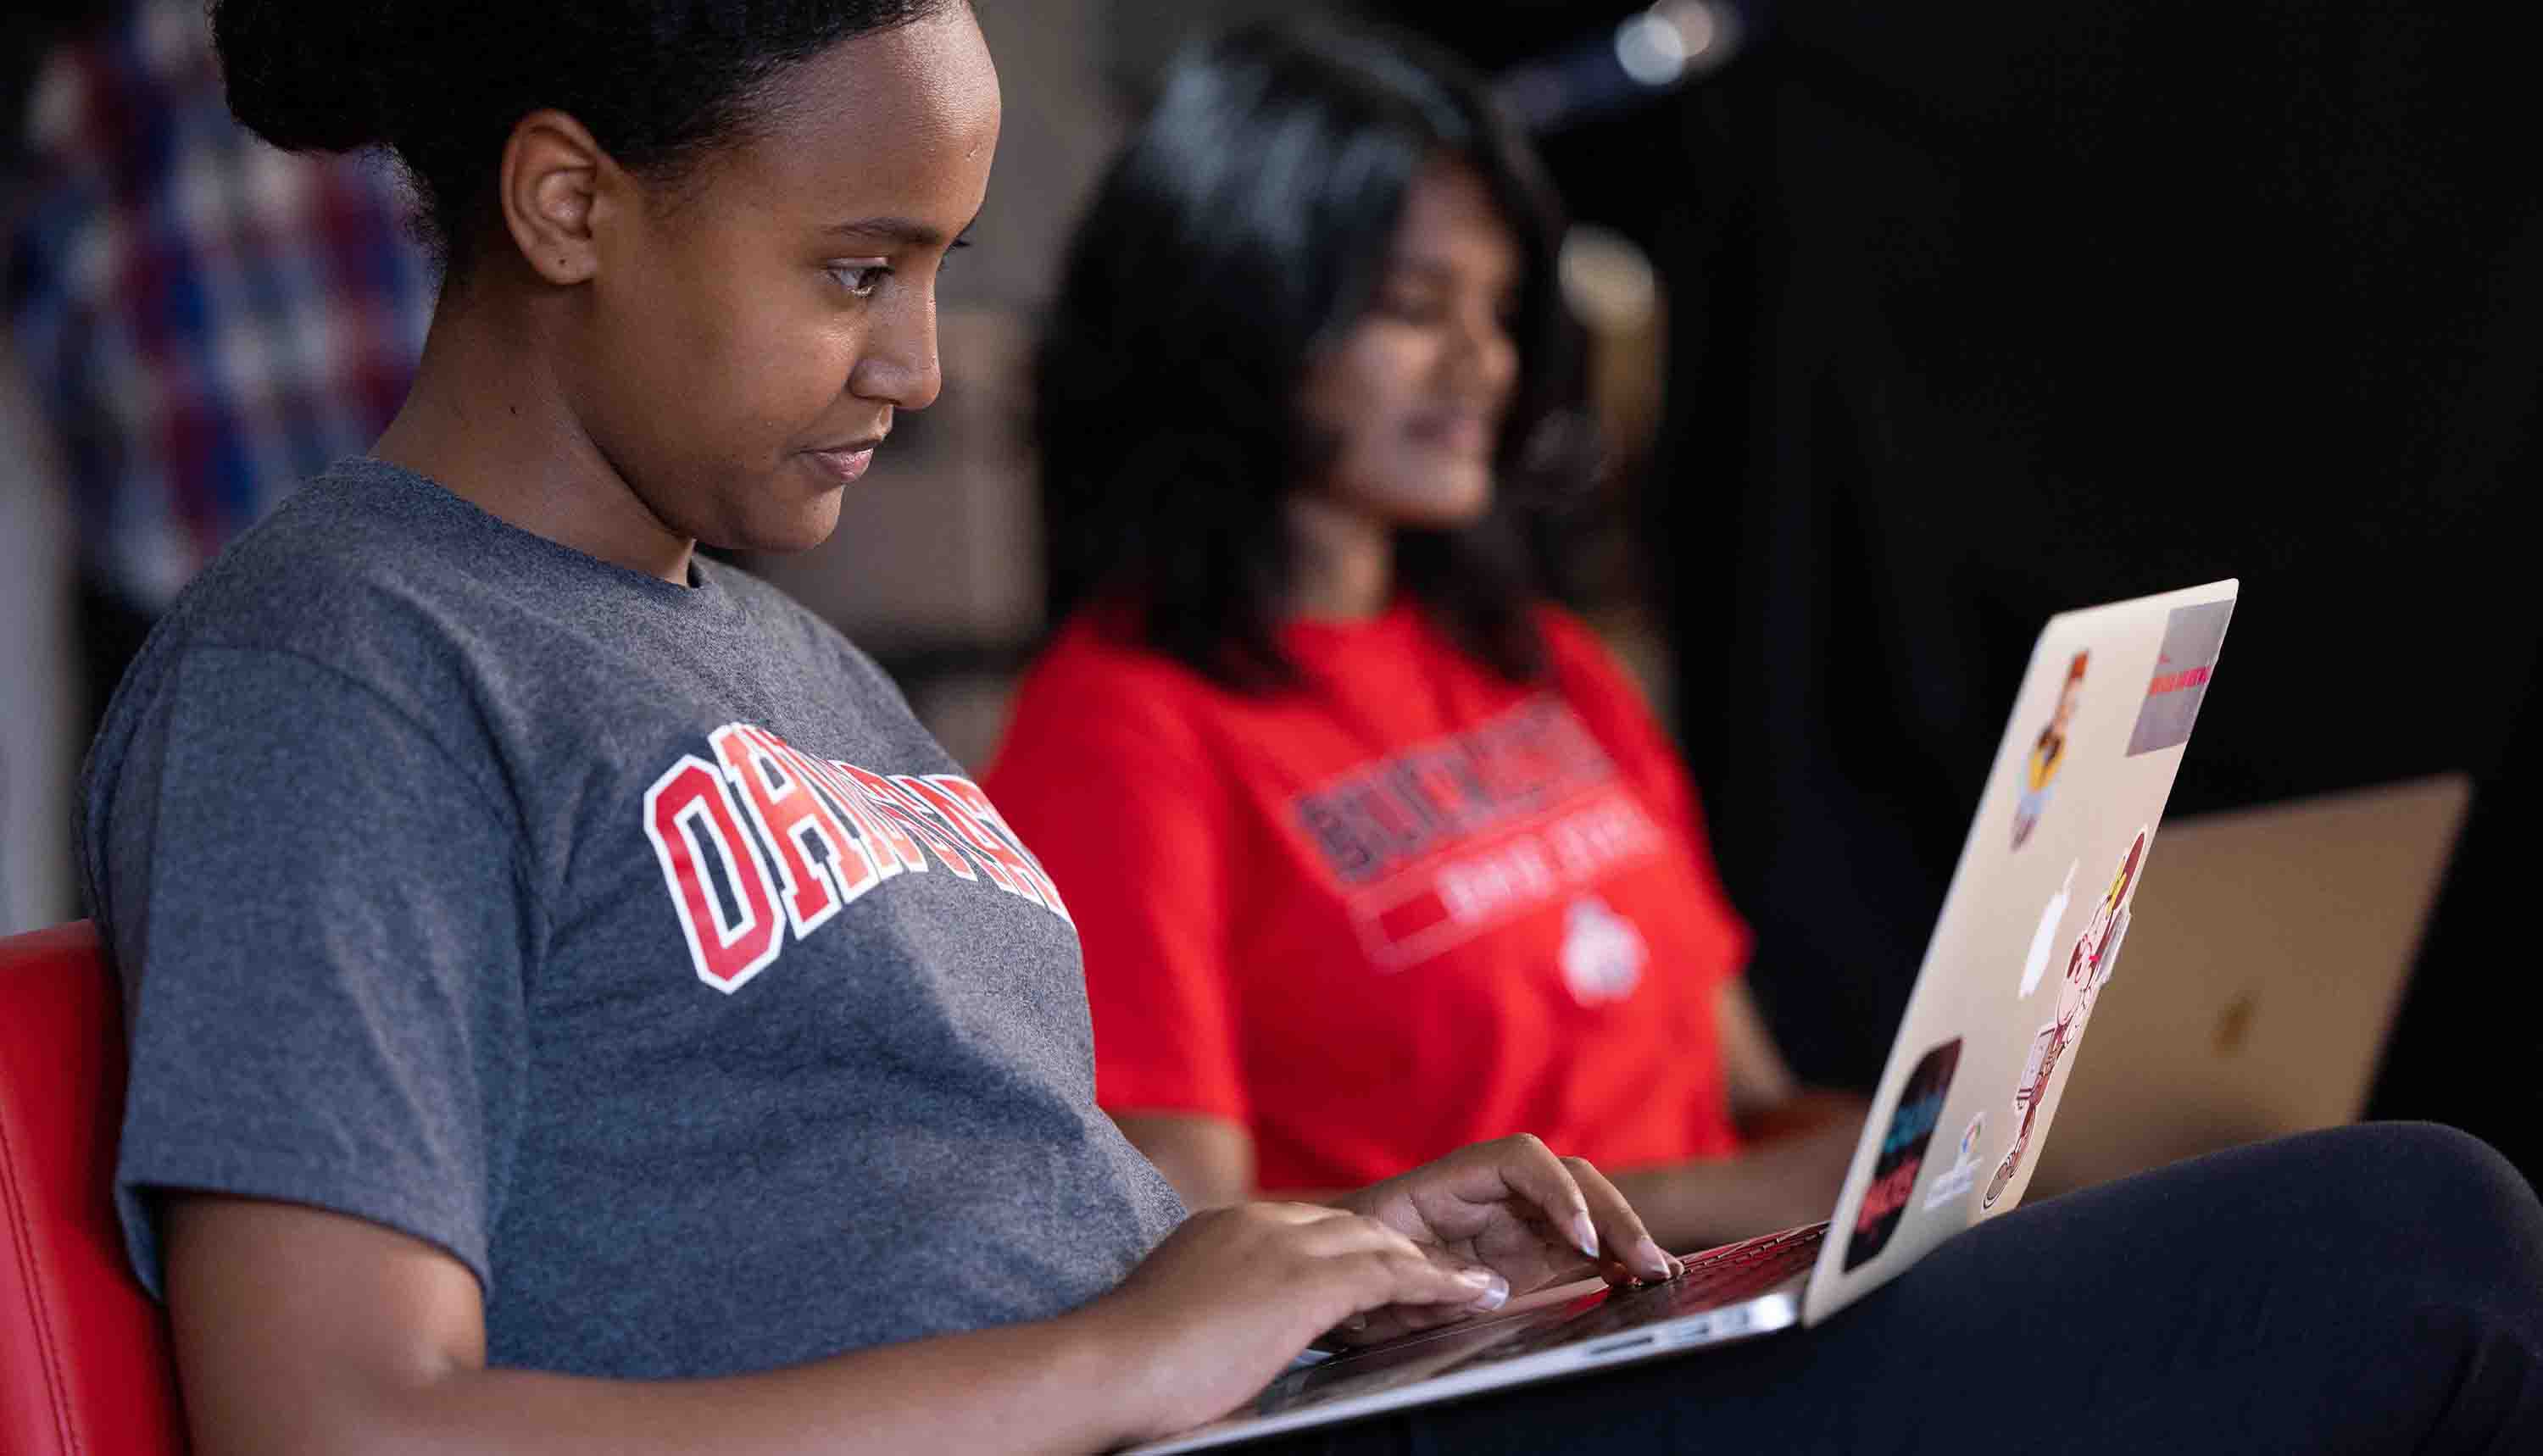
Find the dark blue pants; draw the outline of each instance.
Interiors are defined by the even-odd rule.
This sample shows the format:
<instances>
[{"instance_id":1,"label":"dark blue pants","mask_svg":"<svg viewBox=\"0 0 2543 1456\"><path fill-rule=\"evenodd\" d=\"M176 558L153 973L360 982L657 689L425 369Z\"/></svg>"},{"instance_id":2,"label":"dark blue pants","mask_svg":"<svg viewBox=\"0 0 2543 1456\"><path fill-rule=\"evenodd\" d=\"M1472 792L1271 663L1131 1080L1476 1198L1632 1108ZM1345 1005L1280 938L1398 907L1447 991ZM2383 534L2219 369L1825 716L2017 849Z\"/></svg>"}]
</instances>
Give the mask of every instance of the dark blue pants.
<instances>
[{"instance_id":1,"label":"dark blue pants","mask_svg":"<svg viewBox=\"0 0 2543 1456\"><path fill-rule=\"evenodd\" d=\"M2338 1129L2219 1154L2028 1207L1965 1233L1822 1327L1295 1436L1271 1450L1405 1453L1774 1451L2007 1453L2543 1452L2543 1205L2515 1171L2483 1143L2445 1127L2396 1123Z\"/></svg>"}]
</instances>

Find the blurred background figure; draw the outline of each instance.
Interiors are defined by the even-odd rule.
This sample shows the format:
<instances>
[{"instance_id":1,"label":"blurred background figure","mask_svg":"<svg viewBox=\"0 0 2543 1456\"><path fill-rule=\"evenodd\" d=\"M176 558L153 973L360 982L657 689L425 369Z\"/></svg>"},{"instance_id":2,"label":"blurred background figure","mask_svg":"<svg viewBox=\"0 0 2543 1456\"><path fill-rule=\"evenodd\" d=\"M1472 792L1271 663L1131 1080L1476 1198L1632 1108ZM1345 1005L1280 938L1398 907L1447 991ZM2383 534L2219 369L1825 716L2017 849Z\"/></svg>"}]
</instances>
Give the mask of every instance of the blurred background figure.
<instances>
[{"instance_id":1,"label":"blurred background figure","mask_svg":"<svg viewBox=\"0 0 2543 1456\"><path fill-rule=\"evenodd\" d=\"M2543 1086L2515 1074L2527 1037L2492 1011L2496 945L2515 943L2537 789L2536 670L2543 612L2516 592L2543 477L2543 193L2521 182L2527 50L2492 16L2113 4L1909 12L1744 4L1711 34L1734 42L1625 103L1570 111L1538 140L1571 209L1646 252L1664 297L1666 411L1652 469L1623 483L1675 690L1665 701L1706 801L1724 881L1759 936L1754 991L1798 1074L1833 1086L1867 1085L1895 1025L2031 639L2051 611L2233 574L2245 583L2232 641L2171 805L2187 816L2461 770L2473 778L2472 812L2366 1106L2369 1116L2444 1116L2543 1173ZM1668 49L1641 24L1681 7L1397 0L1377 6L1512 81L1627 71L1626 53Z\"/></svg>"},{"instance_id":2,"label":"blurred background figure","mask_svg":"<svg viewBox=\"0 0 2543 1456\"><path fill-rule=\"evenodd\" d=\"M1835 1087L1868 1085L1903 1000L2028 642L2051 610L2231 574L2246 583L2232 643L2173 802L2183 815L2461 769L2473 778L2472 815L2368 1105L2375 1114L2444 1116L2543 1172L2543 1088L2514 1074L2529 1038L2491 1009L2499 944L2518 944L2526 826L2537 818L2536 606L2516 590L2535 521L2543 375L2543 194L2523 180L2527 54L2503 12L2162 4L1896 9L1374 0L1360 10L1426 34L1487 73L1524 118L1575 220L1564 259L1609 462L1560 551L1586 591L1573 604L1647 684L1693 769L1725 885L1759 938L1752 990L1799 1076ZM885 657L948 746L977 766L994 743L1009 682L1045 628L1042 545L1024 437L1026 346L1049 298L1069 221L1174 50L1197 34L1302 7L1264 0L1040 0L981 9L1011 114L979 245L945 285L946 400L906 431L911 450L860 486L830 546L769 573ZM79 663L129 642L102 584L75 602L60 569L127 548L70 544L78 446L59 423L59 381L20 335L0 387L0 911L9 929L69 916L66 788L86 734ZM0 116L34 114L39 59L135 14L91 0L52 0L0 13ZM24 130L0 148L13 238L54 189ZM137 105L109 101L90 128L144 138ZM115 387L120 418L154 419L141 385Z\"/></svg>"},{"instance_id":3,"label":"blurred background figure","mask_svg":"<svg viewBox=\"0 0 2543 1456\"><path fill-rule=\"evenodd\" d=\"M51 823L13 810L0 868L16 867L0 903L12 928L58 917L64 741L84 742L88 723L158 612L211 556L328 461L367 449L404 395L433 299L433 274L407 231L406 202L383 164L293 159L258 142L230 119L202 7L196 0L140 0L96 14L63 16L64 33L20 67L24 120L10 164L6 301L14 348L12 441L5 465L21 529L10 544L25 600L9 651L27 673L50 664L56 692L27 691L0 758L9 808L53 808ZM61 671L60 591L66 574L77 605L76 667ZM65 550L58 509L38 517L38 478L57 478L77 547Z\"/></svg>"},{"instance_id":4,"label":"blurred background figure","mask_svg":"<svg viewBox=\"0 0 2543 1456\"><path fill-rule=\"evenodd\" d=\"M395 179L382 164L328 165L278 154L230 121L202 9L192 0L144 0L53 51L35 81L28 132L30 176L10 258L10 302L18 350L56 432L78 516L85 572L119 608L154 616L210 557L315 467L369 447L405 391L431 305L433 278L411 239Z\"/></svg>"},{"instance_id":5,"label":"blurred background figure","mask_svg":"<svg viewBox=\"0 0 2543 1456\"><path fill-rule=\"evenodd\" d=\"M1759 1000L1802 1076L1858 1086L1877 1073L2033 634L2051 611L2232 574L2245 583L2232 639L2172 804L2185 816L2462 769L2475 779L2471 817L2367 1111L2449 1117L2543 1170L2543 1088L2512 1074L2523 1034L2489 1010L2497 944L2515 944L2535 788L2537 606L2517 592L2543 476L2543 193L2518 180L2527 51L2490 17L2290 7L2081 6L1985 5L1939 16L1808 6L1750 10L1727 64L1542 139L1571 205L1648 250L1667 294L1667 424L1637 502L1676 675L1679 735L1705 792L1726 882L1758 931ZM1589 25L1577 8L1500 6L1489 24L1407 1L1476 61L1521 68Z\"/></svg>"},{"instance_id":6,"label":"blurred background figure","mask_svg":"<svg viewBox=\"0 0 2543 1456\"><path fill-rule=\"evenodd\" d=\"M1059 883L1084 948L1100 1101L1194 1207L1387 1179L1464 1143L1531 1131L1612 1176L1667 1248L1696 1249L1824 1216L1861 1123L1858 1103L1804 1093L1764 1035L1742 985L1749 935L1718 885L1695 793L1630 678L1579 620L1544 599L1528 530L1548 502L1595 479L1580 450L1557 208L1526 146L1463 67L1408 37L1319 25L1245 28L1179 62L1104 181L1070 247L1038 361L1036 426L1061 634L1025 679L1007 740L984 787Z\"/></svg>"}]
</instances>

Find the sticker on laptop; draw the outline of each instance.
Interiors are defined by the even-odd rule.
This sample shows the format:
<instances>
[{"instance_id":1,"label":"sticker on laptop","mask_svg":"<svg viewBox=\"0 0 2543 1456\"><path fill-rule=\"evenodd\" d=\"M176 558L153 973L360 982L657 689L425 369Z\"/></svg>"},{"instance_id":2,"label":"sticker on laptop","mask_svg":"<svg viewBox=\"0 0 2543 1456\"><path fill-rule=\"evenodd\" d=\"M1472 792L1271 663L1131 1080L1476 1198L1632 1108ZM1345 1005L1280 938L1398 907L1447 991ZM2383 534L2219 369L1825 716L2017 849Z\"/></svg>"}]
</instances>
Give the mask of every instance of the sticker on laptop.
<instances>
[{"instance_id":1,"label":"sticker on laptop","mask_svg":"<svg viewBox=\"0 0 2543 1456\"><path fill-rule=\"evenodd\" d=\"M2081 862L2071 861L2058 891L2044 904L2024 961L2020 985L2020 997L2027 1000L2037 989L2043 975L2052 952L2056 931L2070 902L2073 882Z\"/></svg>"},{"instance_id":2,"label":"sticker on laptop","mask_svg":"<svg viewBox=\"0 0 2543 1456\"><path fill-rule=\"evenodd\" d=\"M2027 754L2012 826L2012 848L2020 850L2048 806L2056 777L2068 757L2068 733L2079 703L2090 652L2078 652L2072 657L2049 720L2035 738Z\"/></svg>"},{"instance_id":3,"label":"sticker on laptop","mask_svg":"<svg viewBox=\"0 0 2543 1456\"><path fill-rule=\"evenodd\" d=\"M2212 674L2234 602L2225 600L2176 608L2168 618L2159 656L2125 751L2128 757L2187 743Z\"/></svg>"},{"instance_id":4,"label":"sticker on laptop","mask_svg":"<svg viewBox=\"0 0 2543 1456\"><path fill-rule=\"evenodd\" d=\"M1974 1184L1984 1152L1985 1115L1982 1111L1973 1113L1963 1131L1953 1164L1936 1175L1928 1189L1923 1206L1929 1213L1965 1196Z\"/></svg>"},{"instance_id":5,"label":"sticker on laptop","mask_svg":"<svg viewBox=\"0 0 2543 1456\"><path fill-rule=\"evenodd\" d=\"M2059 985L2054 1018L2036 1032L2012 1100L2016 1121L2014 1134L1982 1196L1982 1209L1992 1209L2018 1175L2033 1139L2039 1112L2058 1065L2081 1038L2094 1004L2114 967L2151 831L2140 827L2084 929L2072 947Z\"/></svg>"},{"instance_id":6,"label":"sticker on laptop","mask_svg":"<svg viewBox=\"0 0 2543 1456\"><path fill-rule=\"evenodd\" d=\"M2131 919L2130 909L2123 906L2109 933L2097 960L2093 983L2096 992L2110 980L2118 962Z\"/></svg>"},{"instance_id":7,"label":"sticker on laptop","mask_svg":"<svg viewBox=\"0 0 2543 1456\"><path fill-rule=\"evenodd\" d=\"M1929 1050L1914 1067L1900 1093L1847 1243L1842 1268L1849 1272L1877 1256L1890 1239L1907 1208L1960 1060L1963 1041L1956 1037Z\"/></svg>"}]
</instances>

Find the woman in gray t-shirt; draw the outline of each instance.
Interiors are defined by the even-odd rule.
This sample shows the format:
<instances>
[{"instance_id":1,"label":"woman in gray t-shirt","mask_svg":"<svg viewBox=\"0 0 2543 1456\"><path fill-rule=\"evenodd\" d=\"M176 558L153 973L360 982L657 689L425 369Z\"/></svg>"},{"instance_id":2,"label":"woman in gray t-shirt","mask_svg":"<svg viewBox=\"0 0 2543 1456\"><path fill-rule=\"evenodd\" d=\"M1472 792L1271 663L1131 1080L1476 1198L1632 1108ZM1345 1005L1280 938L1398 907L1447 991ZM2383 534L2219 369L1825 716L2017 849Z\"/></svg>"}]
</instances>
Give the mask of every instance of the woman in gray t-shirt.
<instances>
[{"instance_id":1,"label":"woman in gray t-shirt","mask_svg":"<svg viewBox=\"0 0 2543 1456\"><path fill-rule=\"evenodd\" d=\"M1373 1340L1593 1269L1616 1281L1675 1271L1605 1179L1526 1138L1480 1146L1326 1205L1245 1204L1190 1216L1094 1105L1088 1024L1067 904L868 659L767 587L695 557L697 542L781 551L819 543L895 419L937 395L933 281L981 204L1001 117L998 86L976 25L961 0L429 7L217 0L214 27L240 120L285 148L392 148L421 192L448 273L415 388L371 457L332 471L223 557L168 618L119 691L91 761L84 838L93 899L126 988L133 1070L116 1187L136 1269L165 1296L197 1450L1095 1450L1187 1427L1243 1402L1316 1340ZM2129 1199L2001 1220L1818 1334L1763 1353L1516 1393L1339 1438L1474 1448L1651 1448L1763 1429L1858 1440L1888 1426L2151 1445L2230 1392L2248 1429L2301 1446L2310 1391L2412 1440L2444 1420L2534 1421L2543 1258L2533 1197L2477 1147L2416 1134L2233 1164ZM2109 1235L2254 1226L2293 1205L2318 1277L2144 1275ZM2412 1198L2370 1208L2306 1173L2334 1160ZM2483 1260L2428 1256L2398 1283L2389 1224ZM2042 1320L2053 1269L2090 1320ZM2321 1320L2304 1299L2330 1281L2356 1318ZM2301 1353L2258 1342L2273 1320L2315 1341ZM2455 1382L2476 1349L2498 1379Z\"/></svg>"}]
</instances>

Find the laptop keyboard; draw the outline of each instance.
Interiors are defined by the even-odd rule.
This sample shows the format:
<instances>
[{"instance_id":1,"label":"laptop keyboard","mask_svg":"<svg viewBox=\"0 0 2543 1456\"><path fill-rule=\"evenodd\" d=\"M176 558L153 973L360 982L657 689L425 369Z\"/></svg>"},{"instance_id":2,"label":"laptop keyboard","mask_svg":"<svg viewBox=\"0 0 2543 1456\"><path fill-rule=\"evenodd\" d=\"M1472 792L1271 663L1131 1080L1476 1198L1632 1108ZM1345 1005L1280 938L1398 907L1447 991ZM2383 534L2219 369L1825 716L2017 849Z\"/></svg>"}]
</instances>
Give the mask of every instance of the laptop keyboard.
<instances>
[{"instance_id":1,"label":"laptop keyboard","mask_svg":"<svg viewBox=\"0 0 2543 1456\"><path fill-rule=\"evenodd\" d=\"M1580 1315L1548 1326L1525 1326L1471 1356L1465 1364L1507 1359L1746 1300L1766 1292L1809 1268L1815 1259L1827 1225L1820 1223L1719 1248L1685 1260L1686 1273L1666 1282L1612 1289Z\"/></svg>"}]
</instances>

